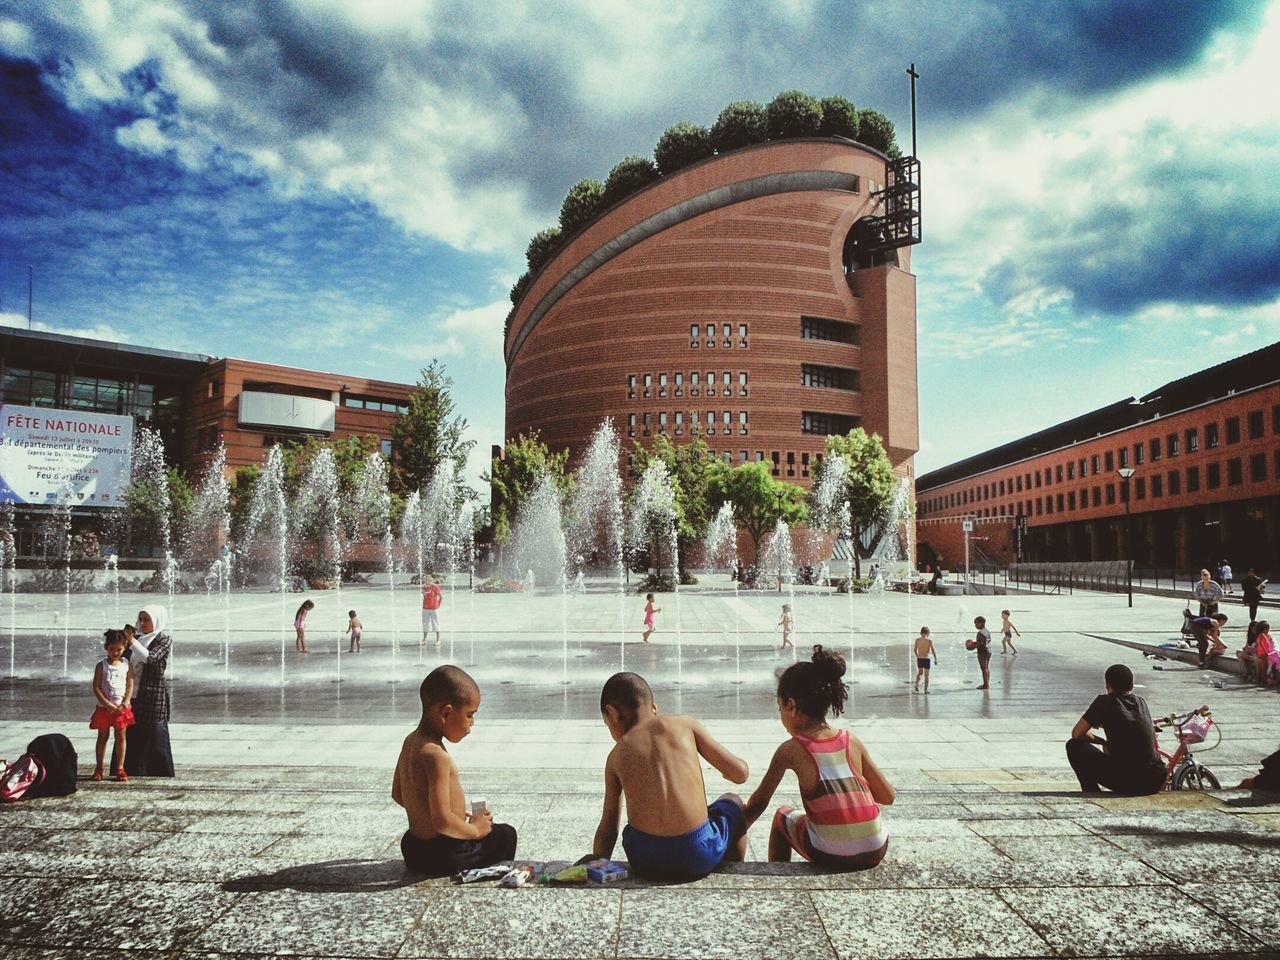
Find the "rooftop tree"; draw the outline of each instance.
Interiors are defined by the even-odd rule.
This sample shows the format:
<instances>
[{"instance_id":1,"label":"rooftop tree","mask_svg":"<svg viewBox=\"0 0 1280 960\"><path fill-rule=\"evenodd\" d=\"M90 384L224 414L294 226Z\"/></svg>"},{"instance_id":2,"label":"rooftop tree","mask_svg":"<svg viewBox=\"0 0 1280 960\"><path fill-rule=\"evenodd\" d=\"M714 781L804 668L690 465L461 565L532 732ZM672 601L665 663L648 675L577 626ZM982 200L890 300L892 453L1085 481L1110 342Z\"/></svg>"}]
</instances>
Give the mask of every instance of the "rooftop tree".
<instances>
[{"instance_id":1,"label":"rooftop tree","mask_svg":"<svg viewBox=\"0 0 1280 960\"><path fill-rule=\"evenodd\" d=\"M770 139L784 139L817 136L823 119L823 108L816 98L797 90L780 92L766 108L767 133Z\"/></svg>"},{"instance_id":2,"label":"rooftop tree","mask_svg":"<svg viewBox=\"0 0 1280 960\"><path fill-rule=\"evenodd\" d=\"M713 155L710 133L707 128L688 121L682 121L668 128L661 136L654 150L654 157L659 172L665 176Z\"/></svg>"},{"instance_id":3,"label":"rooftop tree","mask_svg":"<svg viewBox=\"0 0 1280 960\"><path fill-rule=\"evenodd\" d=\"M896 149L894 124L882 113L869 109L859 110L859 142L891 156Z\"/></svg>"},{"instance_id":4,"label":"rooftop tree","mask_svg":"<svg viewBox=\"0 0 1280 960\"><path fill-rule=\"evenodd\" d=\"M651 158L633 155L625 158L613 167L605 181L604 187L603 206L608 207L622 200L659 179L658 168Z\"/></svg>"},{"instance_id":5,"label":"rooftop tree","mask_svg":"<svg viewBox=\"0 0 1280 960\"><path fill-rule=\"evenodd\" d=\"M854 104L846 98L838 96L831 96L821 99L822 120L819 129L819 135L842 137L857 141L859 134L859 113Z\"/></svg>"},{"instance_id":6,"label":"rooftop tree","mask_svg":"<svg viewBox=\"0 0 1280 960\"><path fill-rule=\"evenodd\" d=\"M560 227L550 227L540 231L531 238L526 249L526 257L529 269L529 275L535 273L551 260L560 248L564 238Z\"/></svg>"},{"instance_id":7,"label":"rooftop tree","mask_svg":"<svg viewBox=\"0 0 1280 960\"><path fill-rule=\"evenodd\" d=\"M560 215L560 229L566 239L571 236L597 216L604 208L604 185L598 180L587 178L579 181L571 187L562 204Z\"/></svg>"},{"instance_id":8,"label":"rooftop tree","mask_svg":"<svg viewBox=\"0 0 1280 960\"><path fill-rule=\"evenodd\" d=\"M766 112L763 104L753 101L736 101L727 105L720 113L710 131L711 143L717 153L724 153L747 145L766 141L768 137L766 121Z\"/></svg>"}]
</instances>

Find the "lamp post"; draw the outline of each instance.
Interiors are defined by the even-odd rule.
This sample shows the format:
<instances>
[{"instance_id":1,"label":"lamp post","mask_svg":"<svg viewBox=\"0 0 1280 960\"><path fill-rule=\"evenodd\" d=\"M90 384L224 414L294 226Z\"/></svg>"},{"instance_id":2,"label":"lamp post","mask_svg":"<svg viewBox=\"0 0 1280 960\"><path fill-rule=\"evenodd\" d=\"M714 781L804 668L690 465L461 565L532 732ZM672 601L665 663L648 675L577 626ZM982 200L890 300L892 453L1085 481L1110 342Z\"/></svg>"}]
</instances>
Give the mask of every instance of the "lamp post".
<instances>
[{"instance_id":1,"label":"lamp post","mask_svg":"<svg viewBox=\"0 0 1280 960\"><path fill-rule=\"evenodd\" d=\"M1130 490L1129 483L1135 471L1133 467L1122 467L1117 472L1122 482L1122 496L1125 506L1124 535L1124 546L1126 557L1126 575L1128 598L1128 606L1132 609L1132 575L1133 567L1130 536Z\"/></svg>"}]
</instances>

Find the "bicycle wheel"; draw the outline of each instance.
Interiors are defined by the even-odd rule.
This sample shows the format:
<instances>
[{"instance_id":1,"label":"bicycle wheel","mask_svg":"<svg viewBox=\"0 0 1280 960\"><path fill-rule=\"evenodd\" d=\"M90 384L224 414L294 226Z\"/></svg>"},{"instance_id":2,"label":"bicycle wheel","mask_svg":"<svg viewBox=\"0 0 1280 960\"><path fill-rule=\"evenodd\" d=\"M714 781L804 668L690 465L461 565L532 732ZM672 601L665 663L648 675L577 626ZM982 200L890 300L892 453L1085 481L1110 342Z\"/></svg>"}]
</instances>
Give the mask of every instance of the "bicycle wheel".
<instances>
[{"instance_id":1,"label":"bicycle wheel","mask_svg":"<svg viewBox=\"0 0 1280 960\"><path fill-rule=\"evenodd\" d=\"M1206 767L1198 763L1191 762L1183 765L1176 771L1172 787L1175 790L1215 790L1220 789L1220 783L1214 774Z\"/></svg>"}]
</instances>

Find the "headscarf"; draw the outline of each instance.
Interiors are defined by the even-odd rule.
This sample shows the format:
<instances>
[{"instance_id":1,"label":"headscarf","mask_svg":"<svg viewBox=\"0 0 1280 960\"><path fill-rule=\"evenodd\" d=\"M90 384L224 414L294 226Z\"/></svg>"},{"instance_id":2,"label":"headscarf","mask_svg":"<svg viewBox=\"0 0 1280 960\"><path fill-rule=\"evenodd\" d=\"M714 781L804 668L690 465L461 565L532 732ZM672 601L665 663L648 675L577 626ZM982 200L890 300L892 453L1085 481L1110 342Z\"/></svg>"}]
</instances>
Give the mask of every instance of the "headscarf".
<instances>
[{"instance_id":1,"label":"headscarf","mask_svg":"<svg viewBox=\"0 0 1280 960\"><path fill-rule=\"evenodd\" d=\"M148 646L155 635L163 631L167 622L167 612L165 606L158 604L153 604L142 608L141 612L145 612L150 616L153 629L151 633L145 634L139 634L139 640Z\"/></svg>"}]
</instances>

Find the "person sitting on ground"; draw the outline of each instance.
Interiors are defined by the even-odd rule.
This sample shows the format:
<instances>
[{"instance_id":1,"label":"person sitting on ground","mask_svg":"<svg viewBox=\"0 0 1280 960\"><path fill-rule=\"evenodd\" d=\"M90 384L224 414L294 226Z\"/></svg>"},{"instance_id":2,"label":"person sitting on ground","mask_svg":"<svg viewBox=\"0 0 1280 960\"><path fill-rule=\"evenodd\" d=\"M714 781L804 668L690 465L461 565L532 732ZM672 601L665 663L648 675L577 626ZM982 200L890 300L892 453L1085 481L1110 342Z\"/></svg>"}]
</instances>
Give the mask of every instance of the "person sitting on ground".
<instances>
[{"instance_id":1,"label":"person sitting on ground","mask_svg":"<svg viewBox=\"0 0 1280 960\"><path fill-rule=\"evenodd\" d=\"M828 712L838 718L848 695L848 686L842 680L846 667L842 657L815 644L810 662L798 662L789 667L779 679L776 695L780 721L792 738L777 748L768 769L745 808L745 822L748 827L762 815L787 771L796 774L804 810L783 805L774 814L768 842L769 861L789 862L793 850L810 862L839 870L864 870L880 864L888 849L888 834L880 820L880 805L893 804L896 793L858 738L845 730L835 730L827 721Z\"/></svg>"},{"instance_id":2,"label":"person sitting on ground","mask_svg":"<svg viewBox=\"0 0 1280 960\"><path fill-rule=\"evenodd\" d=\"M1246 681L1254 681L1257 667L1256 641L1258 622L1251 622L1248 627L1244 647L1236 651L1235 655L1242 668Z\"/></svg>"},{"instance_id":3,"label":"person sitting on ground","mask_svg":"<svg viewBox=\"0 0 1280 960\"><path fill-rule=\"evenodd\" d=\"M1254 650L1255 660L1255 673L1257 682L1266 685L1271 685L1274 681L1273 674L1280 673L1280 655L1270 634L1270 625L1268 621L1256 621Z\"/></svg>"},{"instance_id":4,"label":"person sitting on ground","mask_svg":"<svg viewBox=\"0 0 1280 960\"><path fill-rule=\"evenodd\" d=\"M940 568L934 568L931 578L927 586L927 592L931 595L938 595L940 591L940 587L943 578L942 573Z\"/></svg>"},{"instance_id":5,"label":"person sitting on ground","mask_svg":"<svg viewBox=\"0 0 1280 960\"><path fill-rule=\"evenodd\" d=\"M1224 594L1221 586L1212 580L1209 569L1201 569L1200 574L1200 580L1193 588L1193 598L1199 603L1199 617L1209 616L1217 612L1219 603Z\"/></svg>"},{"instance_id":6,"label":"person sitting on ground","mask_svg":"<svg viewBox=\"0 0 1280 960\"><path fill-rule=\"evenodd\" d=\"M392 782L392 799L406 810L409 830L401 838L401 852L410 871L439 877L514 859L518 834L513 826L494 822L489 809L468 812L457 769L445 746L445 742L458 743L470 733L482 698L477 684L464 670L450 664L435 668L420 685L422 716L417 728L404 739Z\"/></svg>"},{"instance_id":7,"label":"person sitting on ground","mask_svg":"<svg viewBox=\"0 0 1280 960\"><path fill-rule=\"evenodd\" d=\"M1210 660L1226 651L1226 646L1220 635L1222 626L1228 621L1227 615L1220 613L1215 613L1211 615L1194 618L1189 622L1199 655L1199 668L1206 669Z\"/></svg>"},{"instance_id":8,"label":"person sitting on ground","mask_svg":"<svg viewBox=\"0 0 1280 960\"><path fill-rule=\"evenodd\" d=\"M1083 792L1097 792L1103 787L1125 795L1147 795L1159 792L1165 780L1165 769L1156 752L1153 723L1145 700L1133 693L1133 673L1125 664L1113 664L1104 674L1106 693L1095 698L1071 732L1071 737L1066 743L1066 754ZM1103 740L1090 732L1098 727L1104 730L1107 738Z\"/></svg>"},{"instance_id":9,"label":"person sitting on ground","mask_svg":"<svg viewBox=\"0 0 1280 960\"><path fill-rule=\"evenodd\" d=\"M1261 760L1261 768L1256 775L1244 778L1234 789L1247 789L1280 795L1280 749Z\"/></svg>"},{"instance_id":10,"label":"person sitting on ground","mask_svg":"<svg viewBox=\"0 0 1280 960\"><path fill-rule=\"evenodd\" d=\"M650 879L691 880L707 875L726 859L741 861L746 853L746 840L742 798L726 793L708 807L700 757L735 784L747 781L749 766L719 743L692 716L660 715L647 681L633 672L613 674L602 688L600 704L602 718L615 742L605 764L605 792L602 814L593 842L593 857L611 858L617 839L623 797L626 801L628 823L622 832L622 843L633 873Z\"/></svg>"}]
</instances>

